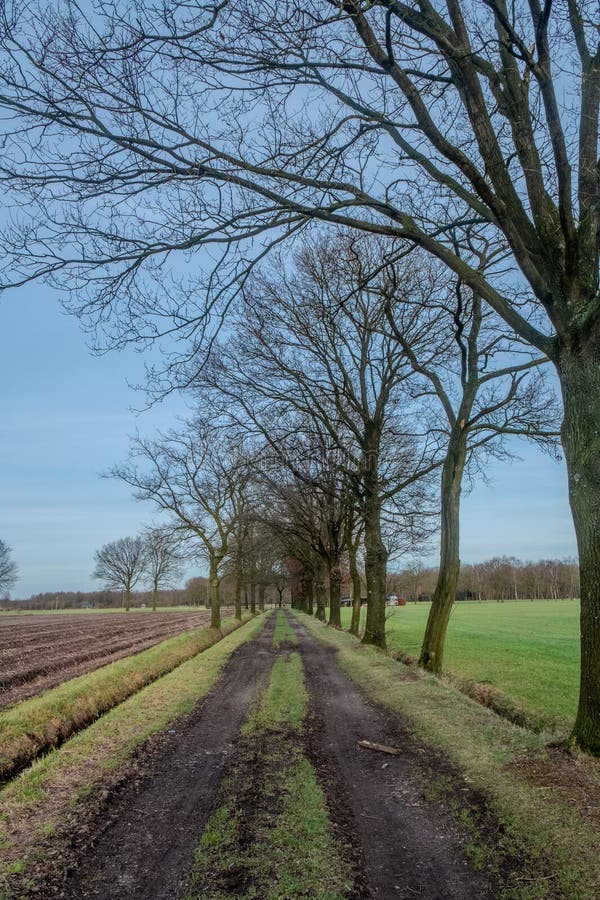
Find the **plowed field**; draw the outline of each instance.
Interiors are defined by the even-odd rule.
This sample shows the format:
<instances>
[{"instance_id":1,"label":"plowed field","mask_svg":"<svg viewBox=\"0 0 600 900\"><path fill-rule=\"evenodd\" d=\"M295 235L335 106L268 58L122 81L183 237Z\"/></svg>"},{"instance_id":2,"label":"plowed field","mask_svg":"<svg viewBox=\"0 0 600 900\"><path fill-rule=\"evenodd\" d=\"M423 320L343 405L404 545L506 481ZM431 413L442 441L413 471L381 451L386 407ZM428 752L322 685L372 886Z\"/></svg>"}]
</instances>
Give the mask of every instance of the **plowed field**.
<instances>
[{"instance_id":1,"label":"plowed field","mask_svg":"<svg viewBox=\"0 0 600 900\"><path fill-rule=\"evenodd\" d=\"M181 632L210 624L210 611L203 610L195 612L101 613L86 615L34 615L28 616L0 615L0 708L37 694L75 676L86 673L123 657L139 652Z\"/></svg>"}]
</instances>

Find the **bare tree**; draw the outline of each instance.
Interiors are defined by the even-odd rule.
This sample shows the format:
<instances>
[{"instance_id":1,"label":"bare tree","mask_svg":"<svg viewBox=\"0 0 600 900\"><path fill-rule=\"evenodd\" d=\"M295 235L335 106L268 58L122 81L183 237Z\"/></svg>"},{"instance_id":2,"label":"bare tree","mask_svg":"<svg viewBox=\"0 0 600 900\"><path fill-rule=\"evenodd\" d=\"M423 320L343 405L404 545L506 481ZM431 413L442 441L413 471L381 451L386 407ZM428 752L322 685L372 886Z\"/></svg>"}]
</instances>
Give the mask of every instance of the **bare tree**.
<instances>
[{"instance_id":1,"label":"bare tree","mask_svg":"<svg viewBox=\"0 0 600 900\"><path fill-rule=\"evenodd\" d=\"M216 344L211 357L212 366L193 382L197 391L203 382L211 385L210 372L214 373L212 397L228 414L259 429L268 443L282 447L281 461L294 459L286 452L300 417L311 422L310 428L321 435L321 446L336 448L340 476L335 485L348 493L340 502L355 510L363 525L368 604L363 642L385 647L385 589L388 552L382 530L382 510L393 505L405 535L417 540L416 519L409 513L428 504L425 477L440 465L435 431L423 433L404 383L413 371L386 324L384 297L387 277L379 271L385 242L343 232L328 235L319 233L304 241L287 267L280 255L248 282L237 318L237 335L224 346ZM356 632L358 625L356 609L351 628Z\"/></svg>"},{"instance_id":2,"label":"bare tree","mask_svg":"<svg viewBox=\"0 0 600 900\"><path fill-rule=\"evenodd\" d=\"M283 595L288 585L289 575L285 568L284 559L277 559L274 563L271 573L272 582L277 592L278 597L277 602L278 607L282 609L283 603Z\"/></svg>"},{"instance_id":3,"label":"bare tree","mask_svg":"<svg viewBox=\"0 0 600 900\"><path fill-rule=\"evenodd\" d=\"M4 541L0 540L0 592L8 596L10 590L16 583L18 579L18 566L11 556L11 549Z\"/></svg>"},{"instance_id":4,"label":"bare tree","mask_svg":"<svg viewBox=\"0 0 600 900\"><path fill-rule=\"evenodd\" d=\"M408 3L397 0L291 0L287 2L243 0L194 9L179 0L121 8L106 3L87 18L78 4L65 1L62 13L35 2L3 7L0 100L12 122L3 147L2 178L17 210L3 236L10 253L6 281L14 285L42 275L73 291L73 306L113 344L150 339L165 331L193 337L192 354L218 321L255 261L272 245L314 219L407 239L438 257L503 318L510 328L552 360L560 380L564 404L562 434L581 569L582 664L579 707L572 737L580 746L600 754L600 559L596 537L600 529L600 346L598 125L600 101L600 52L596 0L483 0ZM509 248L515 269L500 266L483 273L455 253L453 238L474 220ZM173 251L220 248L213 271L184 278L168 266Z\"/></svg>"},{"instance_id":5,"label":"bare tree","mask_svg":"<svg viewBox=\"0 0 600 900\"><path fill-rule=\"evenodd\" d=\"M157 607L159 588L165 586L169 586L181 573L184 560L180 541L170 528L151 528L143 536L145 547L145 571L152 584L152 608L155 612Z\"/></svg>"},{"instance_id":6,"label":"bare tree","mask_svg":"<svg viewBox=\"0 0 600 900\"><path fill-rule=\"evenodd\" d=\"M310 420L304 420L304 430L300 417L296 417L297 428L294 438L288 435L279 455L262 475L278 502L273 504L275 516L281 536L290 556L300 563L300 576L304 583L304 611L312 614L316 583L326 578L329 590L329 625L341 628L340 604L342 577L342 559L345 547L346 509L353 499L347 487L341 463L341 452L327 437L315 429ZM324 611L320 604L324 595L318 593L319 619Z\"/></svg>"},{"instance_id":7,"label":"bare tree","mask_svg":"<svg viewBox=\"0 0 600 900\"><path fill-rule=\"evenodd\" d=\"M146 558L146 546L142 537L125 537L105 545L94 554L96 565L93 577L103 581L107 587L122 590L124 594L124 605L127 613L130 609L132 590L145 574Z\"/></svg>"},{"instance_id":8,"label":"bare tree","mask_svg":"<svg viewBox=\"0 0 600 900\"><path fill-rule=\"evenodd\" d=\"M480 297L441 267L415 254L399 274L393 266L389 267L389 290L395 301L395 310L388 304L387 314L392 330L416 376L415 393L422 401L422 417L432 416L429 427L445 438L440 484L440 560L437 585L433 596L419 660L421 666L437 675L442 672L445 637L460 574L460 504L465 474L477 467L484 472L488 456L510 456L505 440L509 435L535 440L544 450L555 451L559 435L556 426L559 415L556 400L543 368L549 360L509 334L494 312L483 305Z\"/></svg>"},{"instance_id":9,"label":"bare tree","mask_svg":"<svg viewBox=\"0 0 600 900\"><path fill-rule=\"evenodd\" d=\"M174 521L173 527L179 534L200 542L201 549L208 559L211 613L211 627L219 629L221 624L219 590L223 562L228 553L235 522L235 495L240 483L247 475L243 457L234 446L227 445L225 437L200 420L196 420L180 431L174 431L155 440L137 438L133 443L131 459L128 464L114 467L111 474L134 488L136 498L153 501L157 507L172 514Z\"/></svg>"}]
</instances>

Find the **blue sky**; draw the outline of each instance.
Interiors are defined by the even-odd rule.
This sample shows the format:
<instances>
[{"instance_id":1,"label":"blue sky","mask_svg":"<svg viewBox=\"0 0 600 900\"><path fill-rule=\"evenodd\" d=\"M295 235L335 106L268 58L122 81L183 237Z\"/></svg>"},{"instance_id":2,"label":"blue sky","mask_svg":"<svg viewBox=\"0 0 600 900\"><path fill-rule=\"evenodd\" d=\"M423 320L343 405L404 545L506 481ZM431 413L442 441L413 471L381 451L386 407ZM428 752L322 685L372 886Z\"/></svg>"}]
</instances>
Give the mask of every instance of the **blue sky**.
<instances>
[{"instance_id":1,"label":"blue sky","mask_svg":"<svg viewBox=\"0 0 600 900\"><path fill-rule=\"evenodd\" d=\"M133 351L96 357L89 352L77 322L63 313L55 297L42 285L6 293L0 300L0 377L3 388L0 422L0 538L10 545L21 576L12 596L25 597L41 591L98 589L99 585L92 577L94 551L107 542L137 532L156 516L150 505L136 502L124 484L100 477L100 473L127 457L129 436L137 430L145 434L176 425L176 416L186 414L182 403L173 398L167 405L136 416L130 409L142 401L127 385L142 381L144 357ZM576 546L568 507L564 466L544 457L535 447L518 445L523 460L492 465L492 485L479 484L463 503L461 558L468 563L499 555L513 555L524 559L575 556Z\"/></svg>"},{"instance_id":2,"label":"blue sky","mask_svg":"<svg viewBox=\"0 0 600 900\"><path fill-rule=\"evenodd\" d=\"M148 434L158 427L166 429L176 424L176 416L186 413L181 403L175 402L138 416L129 407L142 404L142 398L126 385L143 379L143 356L134 352L93 357L75 319L65 315L54 297L41 285L7 293L0 300L0 377L3 388L0 433L0 538L10 545L21 576L12 596L23 597L45 590L98 589L99 583L92 578L94 551L110 540L136 533L157 516L150 505L134 501L127 486L99 474L128 455L129 436L138 430Z\"/></svg>"}]
</instances>

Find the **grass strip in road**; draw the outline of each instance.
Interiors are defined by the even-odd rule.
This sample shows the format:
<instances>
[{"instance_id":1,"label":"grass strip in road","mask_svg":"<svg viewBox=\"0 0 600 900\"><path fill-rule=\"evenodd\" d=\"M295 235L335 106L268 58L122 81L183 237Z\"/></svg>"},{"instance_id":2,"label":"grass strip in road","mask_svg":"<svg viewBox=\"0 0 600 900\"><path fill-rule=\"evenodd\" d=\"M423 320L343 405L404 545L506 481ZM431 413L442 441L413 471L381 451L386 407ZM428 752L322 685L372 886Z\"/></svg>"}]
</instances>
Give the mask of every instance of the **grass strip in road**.
<instances>
[{"instance_id":1,"label":"grass strip in road","mask_svg":"<svg viewBox=\"0 0 600 900\"><path fill-rule=\"evenodd\" d=\"M472 859L493 867L493 858L526 860L528 873L504 874L505 886L499 897L523 900L562 898L588 900L600 896L600 762L577 752L572 754L546 745L543 736L515 726L452 687L430 676L406 679L409 669L383 652L362 645L351 635L327 627L303 614L300 621L314 636L337 651L337 663L372 702L397 714L417 740L439 751L454 765L459 785L438 781L439 796L446 795L462 825L473 830ZM455 804L462 785L479 793L490 811L496 829L491 840L485 835L486 823L479 819L477 810Z\"/></svg>"},{"instance_id":2,"label":"grass strip in road","mask_svg":"<svg viewBox=\"0 0 600 900\"><path fill-rule=\"evenodd\" d=\"M102 794L120 768L149 736L166 728L179 716L191 712L196 704L214 685L233 651L259 633L265 622L264 616L260 616L232 632L204 652L193 657L117 706L59 748L38 761L0 791L0 898L10 897L11 876L19 875L19 884L27 883L28 873L54 852L52 845L76 828L86 802Z\"/></svg>"},{"instance_id":3,"label":"grass strip in road","mask_svg":"<svg viewBox=\"0 0 600 900\"><path fill-rule=\"evenodd\" d=\"M280 609L276 613L276 619L273 637L273 645L277 648L283 644L292 645L297 645L298 640L292 628L286 615Z\"/></svg>"},{"instance_id":4,"label":"grass strip in road","mask_svg":"<svg viewBox=\"0 0 600 900\"><path fill-rule=\"evenodd\" d=\"M21 702L0 714L0 780L5 780L45 751L62 743L69 737L130 696L187 660L211 646L241 623L229 618L223 624L222 631L200 627L168 639L148 649L104 666L92 672L73 678L38 696Z\"/></svg>"},{"instance_id":5,"label":"grass strip in road","mask_svg":"<svg viewBox=\"0 0 600 900\"><path fill-rule=\"evenodd\" d=\"M245 725L236 762L222 787L219 803L205 829L196 852L194 864L183 900L226 900L239 897L273 900L295 897L310 897L316 900L339 900L346 897L353 883L352 868L343 841L333 836L324 795L317 781L315 770L302 751L302 734L307 698L300 655L294 652L276 659L269 684Z\"/></svg>"}]
</instances>

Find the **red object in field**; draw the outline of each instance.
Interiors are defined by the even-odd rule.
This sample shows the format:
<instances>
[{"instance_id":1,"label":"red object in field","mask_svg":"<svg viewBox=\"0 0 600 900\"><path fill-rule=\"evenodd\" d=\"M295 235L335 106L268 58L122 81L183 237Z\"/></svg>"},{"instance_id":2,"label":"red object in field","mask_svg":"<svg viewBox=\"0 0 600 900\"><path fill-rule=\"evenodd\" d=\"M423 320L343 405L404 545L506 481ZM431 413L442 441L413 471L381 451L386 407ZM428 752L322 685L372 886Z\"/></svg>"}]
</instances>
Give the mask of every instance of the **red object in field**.
<instances>
[{"instance_id":1,"label":"red object in field","mask_svg":"<svg viewBox=\"0 0 600 900\"><path fill-rule=\"evenodd\" d=\"M399 606L403 606L407 605L407 600L404 598L401 597L397 598L396 604Z\"/></svg>"}]
</instances>

